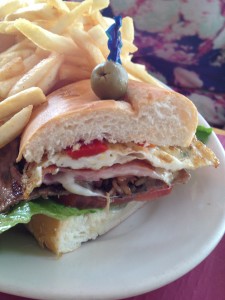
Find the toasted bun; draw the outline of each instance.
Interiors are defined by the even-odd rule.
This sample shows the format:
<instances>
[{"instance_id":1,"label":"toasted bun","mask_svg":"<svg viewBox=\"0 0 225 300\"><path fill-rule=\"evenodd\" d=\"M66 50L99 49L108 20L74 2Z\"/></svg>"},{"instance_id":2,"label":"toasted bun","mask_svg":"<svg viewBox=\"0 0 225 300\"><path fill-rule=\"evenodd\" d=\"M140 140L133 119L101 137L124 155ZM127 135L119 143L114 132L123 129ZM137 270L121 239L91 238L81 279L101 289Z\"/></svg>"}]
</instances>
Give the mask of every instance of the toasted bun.
<instances>
[{"instance_id":1,"label":"toasted bun","mask_svg":"<svg viewBox=\"0 0 225 300\"><path fill-rule=\"evenodd\" d=\"M64 87L54 92L48 96L48 101L35 109L21 139L20 151L18 161L23 156L29 162L40 162L44 153L51 155L73 144L78 141L83 140L87 143L94 139L105 139L113 143L117 142L124 143L130 142L141 143L146 142L150 144L169 146L167 145L187 146L191 143L198 123L197 110L193 103L185 97L175 92L156 87L149 84L135 81L129 81L127 92L124 101L106 100L100 100L92 91L89 80L85 80Z\"/></svg>"},{"instance_id":2,"label":"toasted bun","mask_svg":"<svg viewBox=\"0 0 225 300\"><path fill-rule=\"evenodd\" d=\"M131 202L125 207L120 209L110 210L104 210L94 213L73 217L71 217L64 221L59 221L43 215L38 215L34 216L28 226L29 231L33 234L41 246L46 247L53 252L57 254L63 254L74 250L80 247L82 243L92 239L96 239L96 237L105 233L116 226L127 218L138 209L144 205L144 202Z\"/></svg>"}]
</instances>

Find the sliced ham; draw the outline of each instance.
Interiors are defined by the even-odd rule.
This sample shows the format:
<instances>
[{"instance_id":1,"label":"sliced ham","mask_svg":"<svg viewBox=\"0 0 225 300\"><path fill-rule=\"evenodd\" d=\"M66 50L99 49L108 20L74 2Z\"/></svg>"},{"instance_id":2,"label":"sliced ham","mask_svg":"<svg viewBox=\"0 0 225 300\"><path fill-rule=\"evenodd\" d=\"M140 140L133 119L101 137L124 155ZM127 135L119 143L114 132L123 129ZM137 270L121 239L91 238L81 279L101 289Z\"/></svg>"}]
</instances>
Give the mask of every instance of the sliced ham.
<instances>
[{"instance_id":1,"label":"sliced ham","mask_svg":"<svg viewBox=\"0 0 225 300\"><path fill-rule=\"evenodd\" d=\"M44 173L43 183L47 184L51 184L56 182L60 182L60 178L64 176L65 172L66 174L70 173L73 178L78 181L87 181L91 182L93 181L97 181L101 179L105 179L123 176L131 176L144 177L142 176L150 177L156 179L162 180L168 184L173 181L175 173L158 168L157 169L153 167L148 163L144 161L139 160L135 160L124 164L116 164L111 167L103 168L99 170L83 169L75 170L67 168L58 168L59 172L55 175L52 175L58 167L51 166L45 169L43 175Z\"/></svg>"},{"instance_id":2,"label":"sliced ham","mask_svg":"<svg viewBox=\"0 0 225 300\"><path fill-rule=\"evenodd\" d=\"M52 166L46 168L43 172L43 182L47 185L52 185L60 183L67 190L72 194L60 197L59 200L65 205L73 206L79 208L98 208L105 207L107 202L107 194L110 198L110 203L116 205L126 203L132 201L148 201L168 194L172 190L172 186L176 183L186 183L191 176L184 170L178 171L174 173L158 168L154 168L148 162L136 160L125 164L117 164L107 168L103 168L99 170L82 169L78 170L74 170L67 168L59 168ZM142 182L140 187L136 182L140 178ZM121 179L124 183L126 190L122 187Z\"/></svg>"}]
</instances>

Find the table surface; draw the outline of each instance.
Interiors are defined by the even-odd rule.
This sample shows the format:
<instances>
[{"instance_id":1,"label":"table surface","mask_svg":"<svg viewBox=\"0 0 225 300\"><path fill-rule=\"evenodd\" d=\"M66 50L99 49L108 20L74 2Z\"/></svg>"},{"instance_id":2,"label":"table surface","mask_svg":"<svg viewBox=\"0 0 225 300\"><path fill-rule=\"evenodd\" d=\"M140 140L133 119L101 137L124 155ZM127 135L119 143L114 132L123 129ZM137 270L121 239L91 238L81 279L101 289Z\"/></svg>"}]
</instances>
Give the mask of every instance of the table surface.
<instances>
[{"instance_id":1,"label":"table surface","mask_svg":"<svg viewBox=\"0 0 225 300\"><path fill-rule=\"evenodd\" d=\"M163 287L151 292L141 295L125 299L128 300L194 300L225 300L225 234L220 242L210 255L201 263L191 271L185 275L173 282ZM0 300L24 300L28 298L26 298L0 293ZM216 129L213 131L215 131L225 149L225 131Z\"/></svg>"}]
</instances>

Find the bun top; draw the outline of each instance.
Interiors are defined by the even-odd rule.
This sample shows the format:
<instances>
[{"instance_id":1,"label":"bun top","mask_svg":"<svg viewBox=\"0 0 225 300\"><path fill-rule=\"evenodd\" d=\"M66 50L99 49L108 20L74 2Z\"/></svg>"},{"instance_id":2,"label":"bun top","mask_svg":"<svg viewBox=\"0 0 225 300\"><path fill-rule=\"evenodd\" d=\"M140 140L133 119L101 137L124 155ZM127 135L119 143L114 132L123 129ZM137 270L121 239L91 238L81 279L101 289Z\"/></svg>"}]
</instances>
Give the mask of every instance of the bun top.
<instances>
[{"instance_id":1,"label":"bun top","mask_svg":"<svg viewBox=\"0 0 225 300\"><path fill-rule=\"evenodd\" d=\"M29 162L40 162L44 154L52 155L57 152L82 140L87 143L95 139L105 139L112 143L125 143L129 142L155 144L161 146L189 146L195 133L198 121L198 117L197 110L193 103L185 97L173 91L169 91L149 84L131 80L128 84L128 89L124 99L120 101L116 101L112 99L106 100L100 100L93 92L90 84L90 80L86 80L74 83L57 90L48 96L46 102L34 109L30 120L22 135L18 160L23 157Z\"/></svg>"}]
</instances>

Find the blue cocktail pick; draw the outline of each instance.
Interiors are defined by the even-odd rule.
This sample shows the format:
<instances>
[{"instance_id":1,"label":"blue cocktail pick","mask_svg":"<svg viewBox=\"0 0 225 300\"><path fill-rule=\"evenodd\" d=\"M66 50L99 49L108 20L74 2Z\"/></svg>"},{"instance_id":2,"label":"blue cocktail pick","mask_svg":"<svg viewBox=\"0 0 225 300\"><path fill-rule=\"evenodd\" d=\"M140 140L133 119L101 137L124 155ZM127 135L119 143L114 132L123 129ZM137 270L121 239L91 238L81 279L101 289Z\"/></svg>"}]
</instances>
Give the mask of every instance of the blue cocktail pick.
<instances>
[{"instance_id":1,"label":"blue cocktail pick","mask_svg":"<svg viewBox=\"0 0 225 300\"><path fill-rule=\"evenodd\" d=\"M109 39L108 40L108 47L110 51L110 52L107 59L115 62L121 64L120 54L122 46L122 43L121 34L119 30L122 24L122 17L120 16L116 16L115 18L114 16L115 23L110 26L107 30L106 33Z\"/></svg>"}]
</instances>

